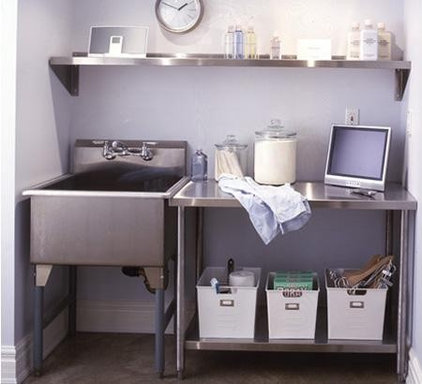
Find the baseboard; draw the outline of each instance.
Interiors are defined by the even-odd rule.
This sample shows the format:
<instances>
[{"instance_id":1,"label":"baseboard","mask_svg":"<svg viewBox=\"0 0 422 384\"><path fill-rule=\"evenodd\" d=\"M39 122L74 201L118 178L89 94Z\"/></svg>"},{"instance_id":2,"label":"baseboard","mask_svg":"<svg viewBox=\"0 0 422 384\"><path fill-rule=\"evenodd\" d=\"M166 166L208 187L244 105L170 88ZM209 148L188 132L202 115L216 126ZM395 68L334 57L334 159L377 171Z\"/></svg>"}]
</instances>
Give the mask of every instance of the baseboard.
<instances>
[{"instance_id":1,"label":"baseboard","mask_svg":"<svg viewBox=\"0 0 422 384\"><path fill-rule=\"evenodd\" d=\"M16 349L14 346L6 345L2 345L1 350L1 384L17 384L16 375Z\"/></svg>"},{"instance_id":2,"label":"baseboard","mask_svg":"<svg viewBox=\"0 0 422 384\"><path fill-rule=\"evenodd\" d=\"M2 369L1 384L17 384L22 383L32 370L33 364L33 335L31 333L18 342L15 346L2 346L1 353L1 363ZM67 335L68 323L68 312L66 308L44 329L43 334L44 345L43 356L45 359Z\"/></svg>"},{"instance_id":3,"label":"baseboard","mask_svg":"<svg viewBox=\"0 0 422 384\"><path fill-rule=\"evenodd\" d=\"M409 353L409 364L408 375L406 380L406 384L422 384L422 372L421 365L416 355L415 354L413 349L411 349Z\"/></svg>"},{"instance_id":4,"label":"baseboard","mask_svg":"<svg viewBox=\"0 0 422 384\"><path fill-rule=\"evenodd\" d=\"M82 332L99 332L122 333L154 333L154 321L155 307L153 301L106 301L84 300L79 300L77 304L77 331ZM166 329L166 333L173 334L173 318ZM189 317L189 313L193 311L193 303L187 303L187 320Z\"/></svg>"},{"instance_id":5,"label":"baseboard","mask_svg":"<svg viewBox=\"0 0 422 384\"><path fill-rule=\"evenodd\" d=\"M124 333L154 333L154 313L155 311L154 302L147 301L143 302L135 301L105 301L79 300L77 304L77 330L83 332L101 332ZM166 332L173 333L172 321L171 321Z\"/></svg>"}]
</instances>

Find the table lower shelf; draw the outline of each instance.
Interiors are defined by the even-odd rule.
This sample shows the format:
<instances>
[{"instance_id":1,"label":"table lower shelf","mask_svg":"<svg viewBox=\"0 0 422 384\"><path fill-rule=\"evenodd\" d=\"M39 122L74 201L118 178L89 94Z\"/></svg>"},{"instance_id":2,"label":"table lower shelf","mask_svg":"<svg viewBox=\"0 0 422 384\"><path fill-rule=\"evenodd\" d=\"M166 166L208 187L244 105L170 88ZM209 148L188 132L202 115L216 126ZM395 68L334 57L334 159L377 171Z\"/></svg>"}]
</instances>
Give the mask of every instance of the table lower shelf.
<instances>
[{"instance_id":1,"label":"table lower shelf","mask_svg":"<svg viewBox=\"0 0 422 384\"><path fill-rule=\"evenodd\" d=\"M256 329L254 339L205 338L199 338L199 330L197 313L193 318L186 333L185 344L185 349L192 350L247 351L292 352L363 353L376 353L397 354L397 343L390 326L387 321L385 328L383 340L332 340L327 338L327 331L326 308L320 308L318 311L315 339L303 340L305 339L268 339L268 334L267 319L264 308L259 310L256 322Z\"/></svg>"}]
</instances>

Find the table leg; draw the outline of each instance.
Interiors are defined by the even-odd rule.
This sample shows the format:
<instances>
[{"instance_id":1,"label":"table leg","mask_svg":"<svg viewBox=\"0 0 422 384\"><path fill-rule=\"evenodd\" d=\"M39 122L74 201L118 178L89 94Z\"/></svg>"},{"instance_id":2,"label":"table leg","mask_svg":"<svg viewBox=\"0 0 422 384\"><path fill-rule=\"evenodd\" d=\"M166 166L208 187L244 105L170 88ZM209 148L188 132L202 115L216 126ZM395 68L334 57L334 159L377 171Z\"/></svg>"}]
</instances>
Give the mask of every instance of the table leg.
<instances>
[{"instance_id":1,"label":"table leg","mask_svg":"<svg viewBox=\"0 0 422 384\"><path fill-rule=\"evenodd\" d=\"M42 372L43 352L43 314L44 288L48 281L52 269L52 265L45 265L41 264L39 265L35 265L34 272L34 320L33 327L34 325L33 346L33 358L34 372L36 376L40 376Z\"/></svg>"},{"instance_id":2,"label":"table leg","mask_svg":"<svg viewBox=\"0 0 422 384\"><path fill-rule=\"evenodd\" d=\"M68 316L69 326L69 335L73 337L76 333L76 304L77 282L77 266L69 266L69 300L70 300Z\"/></svg>"},{"instance_id":3,"label":"table leg","mask_svg":"<svg viewBox=\"0 0 422 384\"><path fill-rule=\"evenodd\" d=\"M177 327L176 341L177 359L177 363L176 365L178 378L183 379L184 363L184 348L185 328L184 319L185 311L184 304L185 286L184 288L185 280L185 207L178 207L178 244L177 267L177 290L176 294L177 300L177 311L176 315Z\"/></svg>"},{"instance_id":4,"label":"table leg","mask_svg":"<svg viewBox=\"0 0 422 384\"><path fill-rule=\"evenodd\" d=\"M33 347L33 357L34 373L36 376L40 376L42 372L43 352L43 310L44 286L34 286L34 324Z\"/></svg>"},{"instance_id":5,"label":"table leg","mask_svg":"<svg viewBox=\"0 0 422 384\"><path fill-rule=\"evenodd\" d=\"M407 330L407 313L408 289L408 211L403 210L401 213L400 242L400 278L398 304L397 351L397 373L399 382L404 382L407 372L407 366L408 360L406 344Z\"/></svg>"}]
</instances>

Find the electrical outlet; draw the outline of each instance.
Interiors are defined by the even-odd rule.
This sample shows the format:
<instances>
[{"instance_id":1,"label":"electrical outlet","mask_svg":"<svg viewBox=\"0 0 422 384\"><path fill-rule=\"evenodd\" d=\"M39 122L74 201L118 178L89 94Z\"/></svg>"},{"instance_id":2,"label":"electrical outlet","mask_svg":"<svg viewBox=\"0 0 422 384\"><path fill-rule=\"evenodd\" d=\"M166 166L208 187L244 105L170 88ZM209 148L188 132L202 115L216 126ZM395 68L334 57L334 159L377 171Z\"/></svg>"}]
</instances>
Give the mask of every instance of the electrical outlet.
<instances>
[{"instance_id":1,"label":"electrical outlet","mask_svg":"<svg viewBox=\"0 0 422 384\"><path fill-rule=\"evenodd\" d=\"M345 116L345 124L350 125L359 125L359 109L357 108L348 108L347 106Z\"/></svg>"}]
</instances>

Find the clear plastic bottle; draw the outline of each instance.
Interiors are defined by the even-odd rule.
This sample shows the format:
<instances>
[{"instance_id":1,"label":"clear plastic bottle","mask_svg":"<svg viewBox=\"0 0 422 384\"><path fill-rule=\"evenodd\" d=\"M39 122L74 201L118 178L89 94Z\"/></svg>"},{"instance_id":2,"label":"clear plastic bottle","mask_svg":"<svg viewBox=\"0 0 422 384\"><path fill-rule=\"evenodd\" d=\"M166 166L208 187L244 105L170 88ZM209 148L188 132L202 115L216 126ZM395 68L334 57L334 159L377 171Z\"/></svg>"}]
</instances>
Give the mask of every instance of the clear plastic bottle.
<instances>
[{"instance_id":1,"label":"clear plastic bottle","mask_svg":"<svg viewBox=\"0 0 422 384\"><path fill-rule=\"evenodd\" d=\"M257 55L256 37L253 26L248 26L246 36L246 48L245 57L248 59L255 59Z\"/></svg>"},{"instance_id":2,"label":"clear plastic bottle","mask_svg":"<svg viewBox=\"0 0 422 384\"><path fill-rule=\"evenodd\" d=\"M279 60L281 59L281 43L279 37L277 33L274 33L274 34L270 42L270 59L274 59Z\"/></svg>"},{"instance_id":3,"label":"clear plastic bottle","mask_svg":"<svg viewBox=\"0 0 422 384\"><path fill-rule=\"evenodd\" d=\"M364 23L364 29L360 31L360 60L377 60L378 56L378 33L376 29L374 29L371 19L367 19Z\"/></svg>"},{"instance_id":4,"label":"clear plastic bottle","mask_svg":"<svg viewBox=\"0 0 422 384\"><path fill-rule=\"evenodd\" d=\"M381 60L391 60L391 33L386 31L385 25L382 21L377 24L378 36L378 59Z\"/></svg>"},{"instance_id":5,"label":"clear plastic bottle","mask_svg":"<svg viewBox=\"0 0 422 384\"><path fill-rule=\"evenodd\" d=\"M235 59L243 59L244 57L244 38L242 28L240 25L236 25L236 28L234 34L234 55Z\"/></svg>"},{"instance_id":6,"label":"clear plastic bottle","mask_svg":"<svg viewBox=\"0 0 422 384\"><path fill-rule=\"evenodd\" d=\"M230 25L224 37L224 57L229 59L233 59L234 57L234 26Z\"/></svg>"},{"instance_id":7,"label":"clear plastic bottle","mask_svg":"<svg viewBox=\"0 0 422 384\"><path fill-rule=\"evenodd\" d=\"M202 149L198 149L192 154L191 159L191 177L192 181L200 181L207 180L207 156L206 154L202 152Z\"/></svg>"},{"instance_id":8,"label":"clear plastic bottle","mask_svg":"<svg viewBox=\"0 0 422 384\"><path fill-rule=\"evenodd\" d=\"M359 60L360 58L360 26L358 22L354 22L351 26L351 29L348 34L347 49L347 60Z\"/></svg>"}]
</instances>

